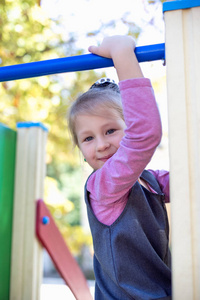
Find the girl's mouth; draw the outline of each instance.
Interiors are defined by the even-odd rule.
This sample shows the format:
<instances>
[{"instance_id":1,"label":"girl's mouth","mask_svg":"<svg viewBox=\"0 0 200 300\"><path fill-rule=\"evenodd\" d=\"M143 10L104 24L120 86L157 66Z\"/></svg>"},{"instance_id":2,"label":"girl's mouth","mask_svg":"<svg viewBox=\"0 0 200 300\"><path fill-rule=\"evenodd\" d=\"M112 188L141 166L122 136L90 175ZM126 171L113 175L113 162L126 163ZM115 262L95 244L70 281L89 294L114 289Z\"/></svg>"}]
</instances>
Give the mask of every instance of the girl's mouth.
<instances>
[{"instance_id":1,"label":"girl's mouth","mask_svg":"<svg viewBox=\"0 0 200 300\"><path fill-rule=\"evenodd\" d=\"M109 156L106 156L98 159L104 162L108 160L108 159L112 157L112 155L107 155Z\"/></svg>"}]
</instances>

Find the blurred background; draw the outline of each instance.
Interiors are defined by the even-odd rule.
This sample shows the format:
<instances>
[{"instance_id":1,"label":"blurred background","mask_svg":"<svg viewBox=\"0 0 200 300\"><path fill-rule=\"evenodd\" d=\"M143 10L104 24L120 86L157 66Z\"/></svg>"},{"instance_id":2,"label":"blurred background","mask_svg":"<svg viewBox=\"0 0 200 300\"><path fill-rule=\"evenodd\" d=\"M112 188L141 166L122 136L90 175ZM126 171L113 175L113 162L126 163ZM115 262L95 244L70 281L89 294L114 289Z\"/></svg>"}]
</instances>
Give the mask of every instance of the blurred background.
<instances>
[{"instance_id":1,"label":"blurred background","mask_svg":"<svg viewBox=\"0 0 200 300\"><path fill-rule=\"evenodd\" d=\"M17 122L35 121L44 123L49 129L46 160L47 166L44 200L48 206L67 244L93 288L94 275L92 268L92 257L93 253L91 236L88 224L83 197L83 189L85 181L91 170L83 160L78 150L73 148L68 131L66 117L67 111L70 104L80 93L85 91L98 79L105 76L110 77L118 81L113 67L103 69L46 76L0 83L0 121L15 130ZM137 46L161 43L165 42L165 32L161 0L125 0L121 1L107 0L41 0L0 0L0 66L11 65L84 54L88 53L88 46L100 43L105 36L118 34L131 35L135 38ZM153 159L148 167L156 169L169 169L168 150L167 96L166 89L166 68L163 61L140 63L145 76L151 79L155 92L162 119L163 131L163 137ZM53 265L47 253L44 252L44 285L50 283L63 283ZM47 290L43 287L42 293L43 299L47 299Z\"/></svg>"}]
</instances>

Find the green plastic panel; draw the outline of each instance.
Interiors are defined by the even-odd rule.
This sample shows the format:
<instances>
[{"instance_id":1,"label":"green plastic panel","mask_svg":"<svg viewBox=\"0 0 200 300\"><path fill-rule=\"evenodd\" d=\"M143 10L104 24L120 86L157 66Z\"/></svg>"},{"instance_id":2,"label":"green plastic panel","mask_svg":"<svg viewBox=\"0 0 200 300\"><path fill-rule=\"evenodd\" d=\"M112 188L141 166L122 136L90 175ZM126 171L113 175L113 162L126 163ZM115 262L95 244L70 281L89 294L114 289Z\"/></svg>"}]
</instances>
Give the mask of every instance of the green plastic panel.
<instances>
[{"instance_id":1,"label":"green plastic panel","mask_svg":"<svg viewBox=\"0 0 200 300\"><path fill-rule=\"evenodd\" d=\"M9 300L10 278L11 256L12 225L13 209L14 181L15 165L16 139L16 131L12 130L4 125L0 123L0 299Z\"/></svg>"}]
</instances>

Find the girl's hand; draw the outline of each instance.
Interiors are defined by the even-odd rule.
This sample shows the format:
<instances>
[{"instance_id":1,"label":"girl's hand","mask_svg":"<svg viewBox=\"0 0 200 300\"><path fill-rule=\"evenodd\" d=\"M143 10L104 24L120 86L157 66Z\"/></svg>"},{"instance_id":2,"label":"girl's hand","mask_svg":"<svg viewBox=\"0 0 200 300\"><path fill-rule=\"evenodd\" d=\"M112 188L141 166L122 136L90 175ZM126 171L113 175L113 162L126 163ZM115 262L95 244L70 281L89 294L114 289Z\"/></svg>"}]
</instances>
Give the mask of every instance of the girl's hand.
<instances>
[{"instance_id":1,"label":"girl's hand","mask_svg":"<svg viewBox=\"0 0 200 300\"><path fill-rule=\"evenodd\" d=\"M127 49L129 49L133 52L135 48L135 43L134 39L130 36L125 36L115 35L117 36L113 36L104 38L100 46L90 46L88 49L91 53L108 58L113 58L114 55L120 51L127 51Z\"/></svg>"},{"instance_id":2,"label":"girl's hand","mask_svg":"<svg viewBox=\"0 0 200 300\"><path fill-rule=\"evenodd\" d=\"M104 57L112 59L118 75L119 81L134 78L143 77L143 75L136 57L134 51L135 47L135 43L134 39L130 36L125 36L115 35L117 36L108 37L104 38L103 42L98 46L91 46L87 49L94 54Z\"/></svg>"}]
</instances>

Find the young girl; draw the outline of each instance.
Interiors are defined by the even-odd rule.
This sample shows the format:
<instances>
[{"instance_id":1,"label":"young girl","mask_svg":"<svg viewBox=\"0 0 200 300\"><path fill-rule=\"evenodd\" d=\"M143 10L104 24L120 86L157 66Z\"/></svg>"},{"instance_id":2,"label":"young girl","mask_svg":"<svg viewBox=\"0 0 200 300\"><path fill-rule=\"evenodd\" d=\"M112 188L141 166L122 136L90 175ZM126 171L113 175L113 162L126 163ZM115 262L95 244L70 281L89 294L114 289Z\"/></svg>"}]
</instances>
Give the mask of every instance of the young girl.
<instances>
[{"instance_id":1,"label":"young girl","mask_svg":"<svg viewBox=\"0 0 200 300\"><path fill-rule=\"evenodd\" d=\"M170 299L171 287L170 253L168 247L168 223L165 205L169 200L169 173L162 171L150 171L144 170L151 159L161 139L161 124L159 114L150 81L143 76L134 52L135 44L133 38L126 36L112 36L104 39L100 47L92 46L88 50L95 54L112 59L119 78L119 87L109 79L102 79L97 82L74 102L69 113L69 126L75 143L79 148L88 163L94 170L87 180L85 187L85 198L94 246L94 269L96 282L95 295L95 300L158 299Z\"/></svg>"}]
</instances>

